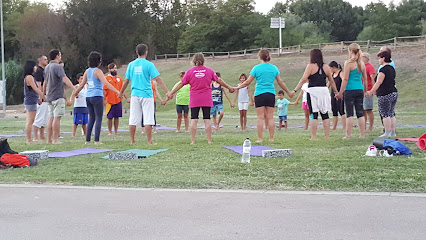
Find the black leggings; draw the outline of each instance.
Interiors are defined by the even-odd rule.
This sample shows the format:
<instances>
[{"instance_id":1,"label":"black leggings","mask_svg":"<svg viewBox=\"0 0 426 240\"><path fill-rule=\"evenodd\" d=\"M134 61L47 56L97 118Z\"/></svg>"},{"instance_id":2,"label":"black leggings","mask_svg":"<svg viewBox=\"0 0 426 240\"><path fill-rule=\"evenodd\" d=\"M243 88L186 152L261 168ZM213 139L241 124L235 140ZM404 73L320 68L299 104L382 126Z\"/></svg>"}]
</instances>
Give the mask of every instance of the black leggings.
<instances>
[{"instance_id":1,"label":"black leggings","mask_svg":"<svg viewBox=\"0 0 426 240\"><path fill-rule=\"evenodd\" d=\"M87 128L86 138L86 142L90 142L91 138L91 134L93 129L94 124L95 126L95 142L99 142L103 115L103 97L102 97L96 96L98 97L90 97L86 98L86 101L89 114L89 120Z\"/></svg>"},{"instance_id":2,"label":"black leggings","mask_svg":"<svg viewBox=\"0 0 426 240\"><path fill-rule=\"evenodd\" d=\"M314 119L318 120L318 117L319 113L317 112L313 112L311 100L310 95L311 94L307 93L307 100L309 111L313 116L313 120ZM328 112L324 114L322 113L320 113L322 120L330 119L329 118Z\"/></svg>"},{"instance_id":3,"label":"black leggings","mask_svg":"<svg viewBox=\"0 0 426 240\"><path fill-rule=\"evenodd\" d=\"M334 117L338 117L340 113L340 116L345 115L344 106L344 100L337 100L333 94L331 97L331 102L333 115Z\"/></svg>"},{"instance_id":4,"label":"black leggings","mask_svg":"<svg viewBox=\"0 0 426 240\"><path fill-rule=\"evenodd\" d=\"M364 116L364 111L363 104L364 94L362 89L360 90L345 90L344 95L344 99L346 110L346 115L348 118L354 116L354 107L356 114L357 118L360 118Z\"/></svg>"}]
</instances>

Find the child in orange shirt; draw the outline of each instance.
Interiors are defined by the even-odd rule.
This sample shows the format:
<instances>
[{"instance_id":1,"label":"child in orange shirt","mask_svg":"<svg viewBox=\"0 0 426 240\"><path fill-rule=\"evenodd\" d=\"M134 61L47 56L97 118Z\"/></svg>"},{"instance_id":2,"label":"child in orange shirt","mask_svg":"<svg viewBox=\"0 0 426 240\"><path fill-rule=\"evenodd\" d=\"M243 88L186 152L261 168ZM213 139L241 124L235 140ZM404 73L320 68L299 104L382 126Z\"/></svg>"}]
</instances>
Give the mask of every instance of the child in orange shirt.
<instances>
[{"instance_id":1,"label":"child in orange shirt","mask_svg":"<svg viewBox=\"0 0 426 240\"><path fill-rule=\"evenodd\" d=\"M116 93L110 90L104 85L103 87L104 91L104 105L106 106L106 110L108 122L107 122L109 134L107 135L112 135L112 125L114 121L114 125L115 135L119 134L118 133L119 118L122 117L122 99L117 97ZM108 67L109 74L106 76L106 80L118 90L120 91L122 87L123 83L121 77L117 75L117 67L114 63L110 63ZM130 103L130 99L124 92L124 96L129 104Z\"/></svg>"}]
</instances>

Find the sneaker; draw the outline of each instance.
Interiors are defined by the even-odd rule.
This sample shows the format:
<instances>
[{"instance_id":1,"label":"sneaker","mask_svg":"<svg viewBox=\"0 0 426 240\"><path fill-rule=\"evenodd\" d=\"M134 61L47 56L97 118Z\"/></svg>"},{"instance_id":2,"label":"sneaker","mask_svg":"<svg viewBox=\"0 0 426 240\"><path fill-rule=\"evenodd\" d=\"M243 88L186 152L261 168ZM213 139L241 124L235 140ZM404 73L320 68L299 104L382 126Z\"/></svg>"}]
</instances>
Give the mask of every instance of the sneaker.
<instances>
[{"instance_id":1,"label":"sneaker","mask_svg":"<svg viewBox=\"0 0 426 240\"><path fill-rule=\"evenodd\" d=\"M380 156L387 157L393 157L393 154L388 152L388 150L381 150L380 152Z\"/></svg>"},{"instance_id":2,"label":"sneaker","mask_svg":"<svg viewBox=\"0 0 426 240\"><path fill-rule=\"evenodd\" d=\"M391 131L390 137L396 137L397 135L396 136L396 131Z\"/></svg>"},{"instance_id":3,"label":"sneaker","mask_svg":"<svg viewBox=\"0 0 426 240\"><path fill-rule=\"evenodd\" d=\"M377 156L377 149L374 145L370 145L367 150L365 156L372 156L370 157L374 156Z\"/></svg>"}]
</instances>

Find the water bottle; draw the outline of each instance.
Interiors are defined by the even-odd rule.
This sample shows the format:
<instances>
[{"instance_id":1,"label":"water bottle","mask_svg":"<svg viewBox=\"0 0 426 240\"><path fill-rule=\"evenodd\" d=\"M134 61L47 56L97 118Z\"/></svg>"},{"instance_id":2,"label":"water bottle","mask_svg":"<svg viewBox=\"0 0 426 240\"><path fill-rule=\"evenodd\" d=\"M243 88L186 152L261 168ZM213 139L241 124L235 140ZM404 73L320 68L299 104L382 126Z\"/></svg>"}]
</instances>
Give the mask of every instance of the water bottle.
<instances>
[{"instance_id":1,"label":"water bottle","mask_svg":"<svg viewBox=\"0 0 426 240\"><path fill-rule=\"evenodd\" d=\"M251 147L251 143L248 137L244 142L243 145L243 152L241 162L244 163L250 163L250 155Z\"/></svg>"}]
</instances>

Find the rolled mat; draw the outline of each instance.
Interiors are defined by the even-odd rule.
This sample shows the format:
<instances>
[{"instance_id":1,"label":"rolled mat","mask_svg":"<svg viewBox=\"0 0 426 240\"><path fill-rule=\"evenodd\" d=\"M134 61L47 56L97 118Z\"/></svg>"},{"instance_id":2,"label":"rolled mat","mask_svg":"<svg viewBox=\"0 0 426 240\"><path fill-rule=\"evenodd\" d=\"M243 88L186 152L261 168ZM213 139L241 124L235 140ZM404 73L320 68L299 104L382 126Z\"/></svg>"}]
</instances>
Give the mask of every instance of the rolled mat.
<instances>
[{"instance_id":1,"label":"rolled mat","mask_svg":"<svg viewBox=\"0 0 426 240\"><path fill-rule=\"evenodd\" d=\"M424 134L420 137L418 142L415 144L422 150L426 150L426 133Z\"/></svg>"},{"instance_id":2,"label":"rolled mat","mask_svg":"<svg viewBox=\"0 0 426 240\"><path fill-rule=\"evenodd\" d=\"M384 141L387 139L382 137L378 137L373 140L373 144L377 149L382 150L383 148Z\"/></svg>"}]
</instances>

